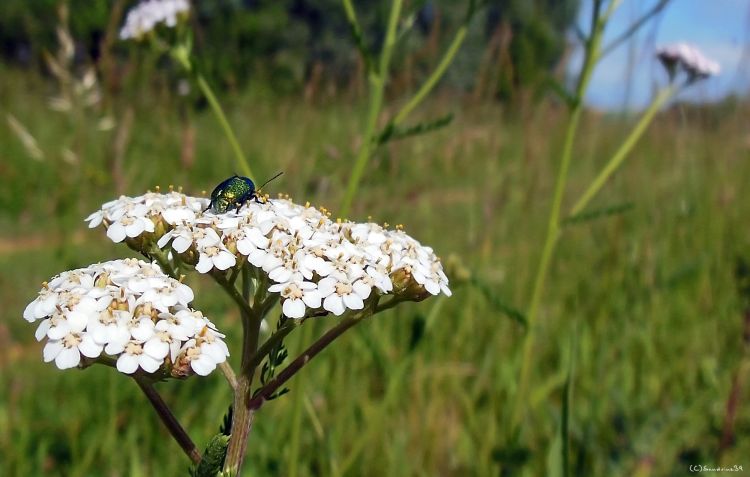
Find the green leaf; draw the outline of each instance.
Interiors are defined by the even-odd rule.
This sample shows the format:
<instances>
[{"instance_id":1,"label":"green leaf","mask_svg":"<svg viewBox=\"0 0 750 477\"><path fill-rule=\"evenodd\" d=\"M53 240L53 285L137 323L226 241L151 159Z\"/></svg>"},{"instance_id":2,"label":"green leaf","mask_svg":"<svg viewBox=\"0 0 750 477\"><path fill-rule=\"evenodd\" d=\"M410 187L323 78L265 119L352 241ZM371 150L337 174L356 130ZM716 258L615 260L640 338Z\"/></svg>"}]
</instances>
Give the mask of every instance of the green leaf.
<instances>
[{"instance_id":1,"label":"green leaf","mask_svg":"<svg viewBox=\"0 0 750 477\"><path fill-rule=\"evenodd\" d=\"M451 123L454 117L452 113L446 115L430 121L422 122L412 126L402 128L395 125L391 122L376 136L375 140L378 145L382 145L390 141L428 133L445 127Z\"/></svg>"},{"instance_id":2,"label":"green leaf","mask_svg":"<svg viewBox=\"0 0 750 477\"><path fill-rule=\"evenodd\" d=\"M579 224L600 218L621 214L634 208L633 202L627 202L596 209L584 211L574 216L566 218L562 222L563 225Z\"/></svg>"},{"instance_id":3,"label":"green leaf","mask_svg":"<svg viewBox=\"0 0 750 477\"><path fill-rule=\"evenodd\" d=\"M216 477L222 475L222 471L229 441L229 436L222 434L217 434L211 438L200 462L190 470L191 477Z\"/></svg>"}]
</instances>

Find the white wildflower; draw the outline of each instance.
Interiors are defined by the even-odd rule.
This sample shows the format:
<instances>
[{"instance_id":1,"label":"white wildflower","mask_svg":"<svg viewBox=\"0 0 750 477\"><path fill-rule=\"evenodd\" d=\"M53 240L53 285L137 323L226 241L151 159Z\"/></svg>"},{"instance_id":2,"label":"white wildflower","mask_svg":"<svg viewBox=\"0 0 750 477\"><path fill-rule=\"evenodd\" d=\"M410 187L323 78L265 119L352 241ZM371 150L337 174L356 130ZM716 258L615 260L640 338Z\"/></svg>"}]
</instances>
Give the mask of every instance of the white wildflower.
<instances>
[{"instance_id":1,"label":"white wildflower","mask_svg":"<svg viewBox=\"0 0 750 477\"><path fill-rule=\"evenodd\" d=\"M312 309L320 308L322 297L317 285L314 283L306 281L291 281L286 283L281 283L275 284L269 287L269 292L280 293L282 300L282 311L284 315L290 318L301 318L305 316L306 306Z\"/></svg>"},{"instance_id":2,"label":"white wildflower","mask_svg":"<svg viewBox=\"0 0 750 477\"><path fill-rule=\"evenodd\" d=\"M34 336L38 341L47 340L42 354L46 362L54 361L58 368L63 369L88 365L99 360L108 363L116 362L116 368L127 375L140 370L151 374L161 370L162 375L185 376L184 370L175 371L174 364L181 349L192 340L210 357L213 367L197 365L203 374L224 360L229 355L223 337L203 315L187 308L194 294L188 286L163 274L157 266L133 258L96 264L85 268L62 273L45 284L38 297L27 306L23 316L29 322L40 321Z\"/></svg>"},{"instance_id":3,"label":"white wildflower","mask_svg":"<svg viewBox=\"0 0 750 477\"><path fill-rule=\"evenodd\" d=\"M302 206L285 199L275 199L260 203L248 200L238 211L233 209L224 214L205 212L207 200L172 191L166 194L149 193L136 197L123 197L103 205L102 209L86 218L90 224L104 223L110 229L125 217L143 217L155 224L155 230L143 246L156 245L169 253L174 252L201 273L230 270L242 264L253 267L271 282L268 292L279 294L286 317L297 318L322 314L309 312L324 310L339 315L346 311L363 309L366 303L388 294L401 294L401 298L419 300L431 295L451 293L441 263L431 248L421 244L398 228L394 230L372 223L356 223L330 220L326 214L308 205ZM156 286L160 291L150 293L148 297L162 312L166 307L183 306L182 302L174 303L174 296ZM55 305L48 296L41 296L24 316L33 317ZM168 301L164 303L159 297L165 293Z\"/></svg>"},{"instance_id":4,"label":"white wildflower","mask_svg":"<svg viewBox=\"0 0 750 477\"><path fill-rule=\"evenodd\" d=\"M190 7L187 0L145 0L129 11L124 24L120 31L120 39L124 40L129 39L139 39L152 30L159 24L163 24L171 28L175 26L180 18L188 14Z\"/></svg>"}]
</instances>

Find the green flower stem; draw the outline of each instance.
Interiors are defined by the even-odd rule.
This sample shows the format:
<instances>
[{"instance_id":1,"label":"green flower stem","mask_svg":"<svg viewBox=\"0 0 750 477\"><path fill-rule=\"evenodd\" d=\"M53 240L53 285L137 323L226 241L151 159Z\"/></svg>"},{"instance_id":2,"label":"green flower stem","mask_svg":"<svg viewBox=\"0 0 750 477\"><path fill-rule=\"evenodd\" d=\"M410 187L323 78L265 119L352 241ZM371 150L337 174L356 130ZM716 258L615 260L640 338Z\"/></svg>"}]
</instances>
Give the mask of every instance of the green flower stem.
<instances>
[{"instance_id":1,"label":"green flower stem","mask_svg":"<svg viewBox=\"0 0 750 477\"><path fill-rule=\"evenodd\" d=\"M231 127L221 106L208 83L200 73L196 73L196 80L200 88L210 105L231 146L235 155L238 165L244 176L248 177L253 180L255 180L248 162Z\"/></svg>"},{"instance_id":2,"label":"green flower stem","mask_svg":"<svg viewBox=\"0 0 750 477\"><path fill-rule=\"evenodd\" d=\"M156 261L165 273L174 279L179 280L180 278L175 269L167 257L167 253L158 248L154 243L150 250L147 253L147 257L148 256Z\"/></svg>"},{"instance_id":3,"label":"green flower stem","mask_svg":"<svg viewBox=\"0 0 750 477\"><path fill-rule=\"evenodd\" d=\"M511 433L515 433L522 420L528 399L528 391L531 371L533 367L534 345L537 332L539 309L550 264L560 233L560 213L571 161L574 142L582 113L584 95L598 58L602 35L607 18L611 15L611 9L602 17L600 10L602 1L595 1L591 21L591 35L586 44L585 56L575 93L573 107L566 131L560 165L556 181L545 240L535 279L527 316L528 330L523 343L521 367L518 385L510 422ZM617 3L613 1L610 6Z\"/></svg>"},{"instance_id":4,"label":"green flower stem","mask_svg":"<svg viewBox=\"0 0 750 477\"><path fill-rule=\"evenodd\" d=\"M221 106L212 89L202 74L194 70L190 57L190 48L187 44L183 43L171 49L170 53L172 57L176 61L187 71L194 74L197 83L201 91L207 100L211 108L226 136L232 148L238 165L243 174L253 180L255 180L247 160L241 148L234 132Z\"/></svg>"},{"instance_id":5,"label":"green flower stem","mask_svg":"<svg viewBox=\"0 0 750 477\"><path fill-rule=\"evenodd\" d=\"M655 115L666 102L675 95L678 89L675 84L661 90L654 99L642 116L629 135L602 170L577 201L571 210L570 214L572 218L582 212L591 200L601 189L612 175L621 165L652 121Z\"/></svg>"},{"instance_id":6,"label":"green flower stem","mask_svg":"<svg viewBox=\"0 0 750 477\"><path fill-rule=\"evenodd\" d=\"M378 72L369 71L370 89L370 96L369 107L362 141L347 187L340 209L341 216L346 217L350 212L351 206L367 164L376 146L374 139L379 115L382 109L385 86L388 79L388 72L393 48L396 42L396 30L403 0L393 0L391 7L385 40L380 56Z\"/></svg>"},{"instance_id":7,"label":"green flower stem","mask_svg":"<svg viewBox=\"0 0 750 477\"><path fill-rule=\"evenodd\" d=\"M246 263L246 259L243 257L241 257L237 266L233 267L234 268L232 272L228 281L232 286L234 286L236 282L237 279L244 268Z\"/></svg>"},{"instance_id":8,"label":"green flower stem","mask_svg":"<svg viewBox=\"0 0 750 477\"><path fill-rule=\"evenodd\" d=\"M134 376L134 379L149 401L154 408L157 414L169 431L172 436L195 465L201 461L201 455L197 448L187 433L173 414L165 402L154 388L151 382L144 378L139 376Z\"/></svg>"},{"instance_id":9,"label":"green flower stem","mask_svg":"<svg viewBox=\"0 0 750 477\"><path fill-rule=\"evenodd\" d=\"M398 125L421 103L437 84L453 61L456 54L465 40L468 28L468 19L457 31L449 47L436 68L429 77L422 85L415 95L401 108L392 121L393 126Z\"/></svg>"},{"instance_id":10,"label":"green flower stem","mask_svg":"<svg viewBox=\"0 0 750 477\"><path fill-rule=\"evenodd\" d=\"M250 360L249 365L255 369L271 351L275 346L282 342L285 337L298 326L301 324L295 320L291 320L271 335L257 350Z\"/></svg>"},{"instance_id":11,"label":"green flower stem","mask_svg":"<svg viewBox=\"0 0 750 477\"><path fill-rule=\"evenodd\" d=\"M222 275L215 274L211 274L215 280L227 293L238 306L243 314L250 316L253 312L252 308L239 292L237 291L235 287L230 285L226 278Z\"/></svg>"}]
</instances>

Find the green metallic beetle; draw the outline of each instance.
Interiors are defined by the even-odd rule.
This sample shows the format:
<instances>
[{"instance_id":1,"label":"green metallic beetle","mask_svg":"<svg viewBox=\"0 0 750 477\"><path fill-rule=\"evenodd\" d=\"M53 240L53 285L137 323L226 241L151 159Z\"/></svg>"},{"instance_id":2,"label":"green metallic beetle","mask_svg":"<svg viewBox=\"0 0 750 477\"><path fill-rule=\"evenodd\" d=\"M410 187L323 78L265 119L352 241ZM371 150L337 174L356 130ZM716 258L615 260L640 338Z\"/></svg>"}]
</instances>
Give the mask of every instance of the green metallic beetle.
<instances>
[{"instance_id":1,"label":"green metallic beetle","mask_svg":"<svg viewBox=\"0 0 750 477\"><path fill-rule=\"evenodd\" d=\"M284 172L280 172L266 182L257 190L251 178L235 175L229 178L220 183L211 193L211 200L204 212L210 209L212 213L219 214L225 213L234 207L237 213L247 201L254 200L258 203L264 203L263 197L260 193L263 187L273 180L279 177Z\"/></svg>"}]
</instances>

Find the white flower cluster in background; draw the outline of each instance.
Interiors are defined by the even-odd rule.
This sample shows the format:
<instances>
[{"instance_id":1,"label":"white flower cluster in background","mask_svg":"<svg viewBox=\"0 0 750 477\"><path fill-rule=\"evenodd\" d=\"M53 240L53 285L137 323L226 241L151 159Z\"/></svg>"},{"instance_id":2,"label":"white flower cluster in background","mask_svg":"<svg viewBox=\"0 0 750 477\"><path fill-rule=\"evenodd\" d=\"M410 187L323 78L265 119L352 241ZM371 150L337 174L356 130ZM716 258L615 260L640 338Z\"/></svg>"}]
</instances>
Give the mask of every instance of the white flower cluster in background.
<instances>
[{"instance_id":1,"label":"white flower cluster in background","mask_svg":"<svg viewBox=\"0 0 750 477\"><path fill-rule=\"evenodd\" d=\"M41 321L35 335L38 341L48 339L43 351L44 362L54 361L59 369L73 368L84 362L106 361L115 362L116 369L128 375L140 370L147 373L163 372L179 378L193 373L207 375L230 354L215 326L199 312L188 308L194 294L189 287L165 275L157 266L135 259L125 259L95 264L85 268L63 272L44 285L37 298L26 307L23 316L29 322Z\"/></svg>"},{"instance_id":2,"label":"white flower cluster in background","mask_svg":"<svg viewBox=\"0 0 750 477\"><path fill-rule=\"evenodd\" d=\"M120 39L124 40L131 39L139 39L144 35L153 30L157 25L162 23L166 26L172 28L176 25L181 16L187 16L190 6L187 0L146 0L141 2L127 13L125 22L120 31Z\"/></svg>"},{"instance_id":3,"label":"white flower cluster in background","mask_svg":"<svg viewBox=\"0 0 750 477\"><path fill-rule=\"evenodd\" d=\"M680 70L685 72L690 80L701 79L720 74L720 64L707 58L695 47L684 43L677 43L658 48L656 53L657 57L665 67L672 78Z\"/></svg>"},{"instance_id":4,"label":"white flower cluster in background","mask_svg":"<svg viewBox=\"0 0 750 477\"><path fill-rule=\"evenodd\" d=\"M302 206L285 199L268 200L264 203L248 202L237 212L233 210L224 214L203 213L209 200L172 192L168 194L148 193L138 197L123 197L107 203L86 219L92 228L104 222L109 237L116 243L127 239L132 246L155 241L160 249L170 249L182 262L192 265L201 273L227 270L246 262L267 276L271 283L267 291L280 294L284 316L295 318L330 313L341 315L347 310L361 310L372 294L393 295L400 299L419 300L431 295L451 294L441 263L430 247L424 246L401 230L390 230L373 223L357 223L330 220L325 212L306 205Z\"/></svg>"}]
</instances>

